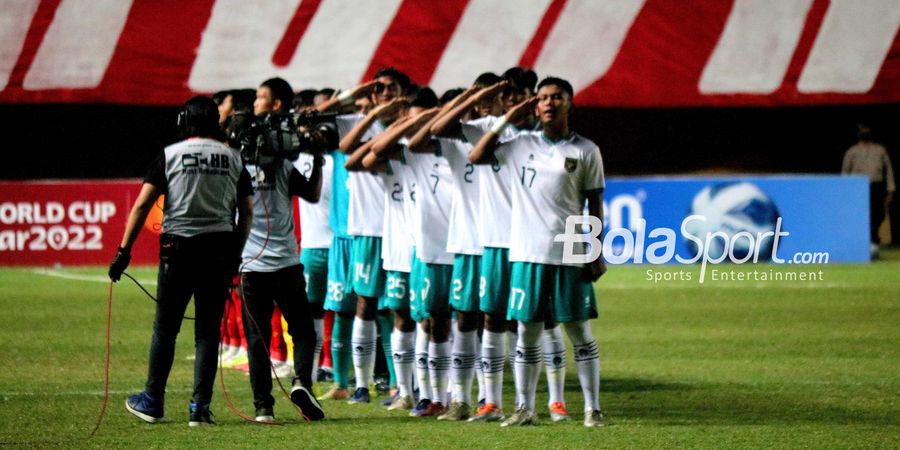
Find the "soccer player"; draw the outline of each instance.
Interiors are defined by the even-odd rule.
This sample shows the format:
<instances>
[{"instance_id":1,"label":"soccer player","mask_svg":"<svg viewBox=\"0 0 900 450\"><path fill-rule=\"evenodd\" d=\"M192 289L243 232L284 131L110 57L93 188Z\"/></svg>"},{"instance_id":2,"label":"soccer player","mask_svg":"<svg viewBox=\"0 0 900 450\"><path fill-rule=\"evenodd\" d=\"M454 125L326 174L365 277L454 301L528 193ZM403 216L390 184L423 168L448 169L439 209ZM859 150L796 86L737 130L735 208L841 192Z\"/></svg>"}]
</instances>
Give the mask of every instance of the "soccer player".
<instances>
[{"instance_id":1,"label":"soccer player","mask_svg":"<svg viewBox=\"0 0 900 450\"><path fill-rule=\"evenodd\" d=\"M349 398L350 403L370 403L369 385L374 367L376 336L376 317L379 299L384 293L385 275L381 259L385 191L382 179L378 175L362 171L350 172L350 194L349 198L348 233L353 237L350 266L351 288L358 298L355 308L356 314L351 337L354 370L356 378L356 392ZM340 150L345 153L352 153L363 143L375 137L400 116L407 104L400 94L409 86L409 77L393 68L385 68L376 72L373 99L376 106L363 116L339 117L338 127L341 138ZM344 305L341 310L346 313L349 305ZM390 356L389 350L384 356ZM388 331L391 323L387 323Z\"/></svg>"},{"instance_id":2,"label":"soccer player","mask_svg":"<svg viewBox=\"0 0 900 450\"><path fill-rule=\"evenodd\" d=\"M150 347L147 379L144 391L126 398L126 411L147 422L154 423L163 418L167 382L173 362L176 340L190 297L195 296L195 344L194 389L189 407L189 426L211 425L215 423L210 407L215 376L220 325L231 279L236 272L240 253L250 229L252 214L252 190L249 176L238 153L221 143L217 109L214 101L205 97L195 97L187 101L179 114L179 127L184 140L167 147L145 177L140 193L128 217L120 245L107 273L111 281L118 281L130 262L130 251L147 217L160 195L165 195L163 232L160 236L160 258L156 310Z\"/></svg>"},{"instance_id":3,"label":"soccer player","mask_svg":"<svg viewBox=\"0 0 900 450\"><path fill-rule=\"evenodd\" d=\"M547 77L538 86L537 97L524 101L512 109L485 134L470 155L471 162L484 164L493 162L508 168L513 176L511 186L512 199L509 258L512 263L508 317L519 322L515 370L517 411L501 424L513 427L537 422L534 403L541 354L540 337L547 318L563 324L573 344L579 379L585 400L584 426L601 426L604 420L599 404L599 352L588 321L597 315L594 295L591 283L606 271L602 259L581 266L563 261L563 243L555 240L556 235L564 233L567 216L581 215L586 200L590 216L602 217L602 192L605 187L601 154L595 144L570 130L569 123L573 92L571 85L563 79ZM507 125L535 112L543 129L537 132L520 134L508 142L497 143Z\"/></svg>"}]
</instances>

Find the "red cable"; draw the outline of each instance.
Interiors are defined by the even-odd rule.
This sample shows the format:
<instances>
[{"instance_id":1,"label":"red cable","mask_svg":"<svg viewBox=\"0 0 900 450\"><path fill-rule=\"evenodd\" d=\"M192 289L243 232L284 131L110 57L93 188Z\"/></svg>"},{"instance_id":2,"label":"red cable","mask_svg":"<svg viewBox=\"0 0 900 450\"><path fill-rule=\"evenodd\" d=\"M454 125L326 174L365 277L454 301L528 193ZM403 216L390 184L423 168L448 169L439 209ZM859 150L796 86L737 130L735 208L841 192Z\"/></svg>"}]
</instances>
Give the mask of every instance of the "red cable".
<instances>
[{"instance_id":1,"label":"red cable","mask_svg":"<svg viewBox=\"0 0 900 450\"><path fill-rule=\"evenodd\" d=\"M106 335L105 375L103 402L95 426L88 437L93 437L99 428L105 415L108 403L109 395L109 385L110 349L110 343L111 339L110 334L112 298L112 294L113 282L110 280L108 291L107 320Z\"/></svg>"}]
</instances>

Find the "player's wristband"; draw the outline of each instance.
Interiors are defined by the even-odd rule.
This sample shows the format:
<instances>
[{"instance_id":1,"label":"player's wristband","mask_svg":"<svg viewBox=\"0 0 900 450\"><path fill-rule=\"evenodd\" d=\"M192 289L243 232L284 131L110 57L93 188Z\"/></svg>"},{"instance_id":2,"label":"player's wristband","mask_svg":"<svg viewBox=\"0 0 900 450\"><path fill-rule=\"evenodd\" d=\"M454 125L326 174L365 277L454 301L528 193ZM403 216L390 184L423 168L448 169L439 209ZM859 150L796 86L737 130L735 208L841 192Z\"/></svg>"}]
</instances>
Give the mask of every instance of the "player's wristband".
<instances>
[{"instance_id":1,"label":"player's wristband","mask_svg":"<svg viewBox=\"0 0 900 450\"><path fill-rule=\"evenodd\" d=\"M490 131L499 136L509 124L506 115L500 117L500 119L491 127Z\"/></svg>"},{"instance_id":2,"label":"player's wristband","mask_svg":"<svg viewBox=\"0 0 900 450\"><path fill-rule=\"evenodd\" d=\"M342 105L346 105L353 102L353 96L352 91L348 90L348 91L341 92L337 97L341 104Z\"/></svg>"}]
</instances>

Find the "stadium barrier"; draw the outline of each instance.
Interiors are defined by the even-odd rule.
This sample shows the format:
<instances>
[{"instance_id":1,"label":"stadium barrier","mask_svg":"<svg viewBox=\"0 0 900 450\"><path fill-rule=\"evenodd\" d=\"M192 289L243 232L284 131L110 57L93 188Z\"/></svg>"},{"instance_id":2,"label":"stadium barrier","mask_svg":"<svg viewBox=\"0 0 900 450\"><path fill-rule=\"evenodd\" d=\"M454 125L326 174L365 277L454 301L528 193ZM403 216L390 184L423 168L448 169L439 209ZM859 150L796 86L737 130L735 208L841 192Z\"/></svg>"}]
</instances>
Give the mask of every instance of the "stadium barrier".
<instances>
[{"instance_id":1,"label":"stadium barrier","mask_svg":"<svg viewBox=\"0 0 900 450\"><path fill-rule=\"evenodd\" d=\"M868 222L868 181L862 176L817 175L813 176L741 176L708 178L686 177L642 177L612 178L607 181L604 224L612 256L626 263L677 262L675 258L692 259L700 249L684 232L707 244L703 236L712 235L713 257L728 251L741 260L751 244L760 245L759 233L772 232L762 249L749 249L760 254L760 260L780 259L792 263L857 263L869 261ZM98 180L64 181L0 182L0 265L37 266L56 265L103 265L109 262L121 238L127 216L140 188L139 180ZM154 208L132 252L134 264L153 264L157 261L158 241L153 234L161 230L161 209ZM667 232L673 236L671 255L665 247ZM782 235L778 244L772 245L776 231Z\"/></svg>"}]
</instances>

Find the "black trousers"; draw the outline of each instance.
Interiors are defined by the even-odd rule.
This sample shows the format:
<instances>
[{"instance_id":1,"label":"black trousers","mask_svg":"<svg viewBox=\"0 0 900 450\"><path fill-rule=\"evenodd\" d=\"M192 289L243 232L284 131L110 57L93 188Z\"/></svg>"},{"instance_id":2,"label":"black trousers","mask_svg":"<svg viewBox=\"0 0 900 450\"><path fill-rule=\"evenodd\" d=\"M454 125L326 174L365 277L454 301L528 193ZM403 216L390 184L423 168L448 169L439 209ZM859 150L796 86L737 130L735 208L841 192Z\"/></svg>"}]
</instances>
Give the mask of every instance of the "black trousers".
<instances>
[{"instance_id":1,"label":"black trousers","mask_svg":"<svg viewBox=\"0 0 900 450\"><path fill-rule=\"evenodd\" d=\"M877 232L885 218L885 210L884 203L886 196L886 183L881 182L879 183L870 183L870 242L875 243L881 243Z\"/></svg>"},{"instance_id":2,"label":"black trousers","mask_svg":"<svg viewBox=\"0 0 900 450\"><path fill-rule=\"evenodd\" d=\"M267 350L271 337L271 319L275 303L279 307L294 343L293 357L295 374L294 381L298 380L307 390L312 388L311 374L316 343L316 334L307 294L302 264L298 264L273 272L244 272L242 275L244 331L247 340L251 387L256 408L272 407L275 403L272 394L271 364Z\"/></svg>"},{"instance_id":3,"label":"black trousers","mask_svg":"<svg viewBox=\"0 0 900 450\"><path fill-rule=\"evenodd\" d=\"M149 355L148 377L145 388L146 393L163 400L168 377L173 363L176 339L188 304L193 295L195 302L194 320L196 357L194 372L193 401L203 404L210 403L217 366L217 356L220 337L220 325L226 300L229 294L231 268L228 263L233 233L210 233L188 238L181 238L163 234L160 239L161 245L157 295L157 304Z\"/></svg>"}]
</instances>

